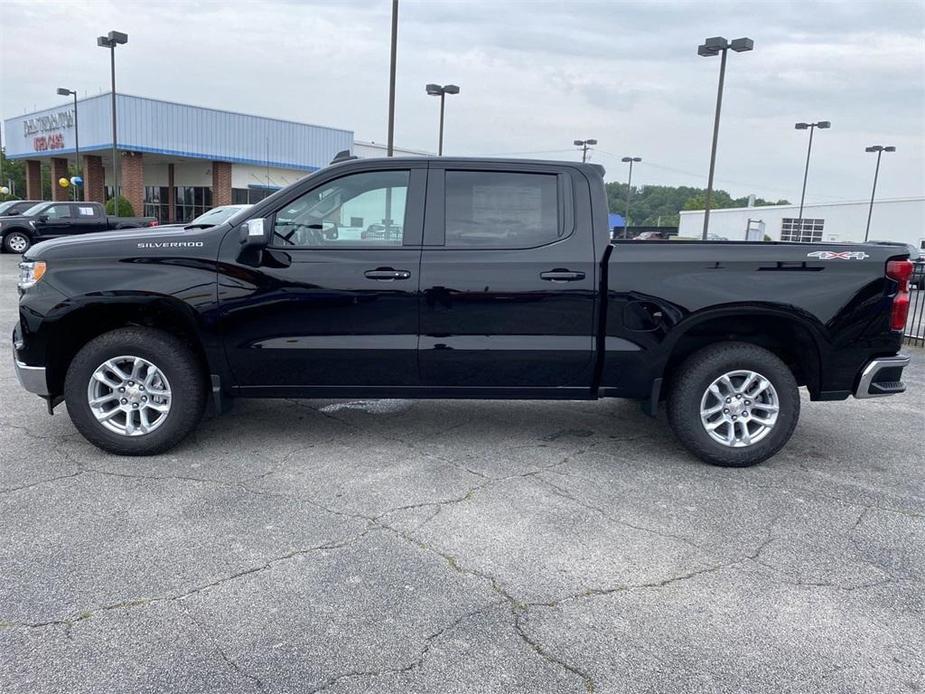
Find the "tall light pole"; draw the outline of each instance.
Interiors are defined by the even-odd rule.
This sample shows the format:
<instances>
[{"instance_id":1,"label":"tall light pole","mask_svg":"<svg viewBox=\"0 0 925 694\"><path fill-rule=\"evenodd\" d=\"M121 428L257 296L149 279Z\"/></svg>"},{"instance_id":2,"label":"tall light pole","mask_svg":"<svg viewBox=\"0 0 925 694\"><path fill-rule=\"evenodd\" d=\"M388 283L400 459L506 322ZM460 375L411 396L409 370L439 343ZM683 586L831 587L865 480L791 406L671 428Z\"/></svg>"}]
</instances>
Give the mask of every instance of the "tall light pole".
<instances>
[{"instance_id":1,"label":"tall light pole","mask_svg":"<svg viewBox=\"0 0 925 694\"><path fill-rule=\"evenodd\" d=\"M802 236L802 219L805 196L813 137L814 128L827 129L831 127L831 121L820 121L813 123L799 122L794 125L795 129L800 130L804 130L809 129L810 133L805 166L803 183L798 218L798 231Z\"/></svg>"},{"instance_id":2,"label":"tall light pole","mask_svg":"<svg viewBox=\"0 0 925 694\"><path fill-rule=\"evenodd\" d=\"M398 0L392 0L391 31L390 57L389 100L388 125L387 156L392 157L394 153L394 127L395 105L396 73L397 51L398 13Z\"/></svg>"},{"instance_id":3,"label":"tall light pole","mask_svg":"<svg viewBox=\"0 0 925 694\"><path fill-rule=\"evenodd\" d=\"M580 147L582 152L582 162L585 163L587 159L587 154L590 148L590 146L597 145L598 141L596 139L592 139L580 140L577 139L573 141L573 145Z\"/></svg>"},{"instance_id":4,"label":"tall light pole","mask_svg":"<svg viewBox=\"0 0 925 694\"><path fill-rule=\"evenodd\" d=\"M77 91L64 88L57 88L57 94L63 96L73 96L74 106L74 122L75 144L75 154L77 177L81 177L80 153L79 146L79 137L77 99ZM79 186L74 186L74 199L78 200L82 199L82 195L77 194Z\"/></svg>"},{"instance_id":5,"label":"tall light pole","mask_svg":"<svg viewBox=\"0 0 925 694\"><path fill-rule=\"evenodd\" d=\"M705 199L705 205L704 220L702 236L703 240L707 239L710 212L712 197L720 118L726 66L727 53L730 48L736 52L744 52L753 50L754 44L753 40L745 37L736 39L730 42L723 37L714 37L706 39L698 48L698 56L709 57L721 54L720 70L717 94L708 183Z\"/></svg>"},{"instance_id":6,"label":"tall light pole","mask_svg":"<svg viewBox=\"0 0 925 694\"><path fill-rule=\"evenodd\" d=\"M118 215L118 196L119 162L117 156L116 99L115 70L115 46L122 44L126 44L128 39L127 34L116 31L110 31L107 36L99 36L97 40L98 47L110 48L111 58L111 100L112 142L113 172L113 208L116 215Z\"/></svg>"},{"instance_id":7,"label":"tall light pole","mask_svg":"<svg viewBox=\"0 0 925 694\"><path fill-rule=\"evenodd\" d=\"M640 157L627 157L622 157L621 161L625 163L629 163L629 171L627 187L624 227L624 238L628 238L629 218L630 209L631 191L632 172L634 162L640 162L642 161Z\"/></svg>"},{"instance_id":8,"label":"tall light pole","mask_svg":"<svg viewBox=\"0 0 925 694\"><path fill-rule=\"evenodd\" d=\"M438 148L438 156L442 156L443 150L444 118L445 94L458 94L460 90L458 86L453 84L441 85L431 83L426 85L426 91L428 95L440 97L439 135Z\"/></svg>"},{"instance_id":9,"label":"tall light pole","mask_svg":"<svg viewBox=\"0 0 925 694\"><path fill-rule=\"evenodd\" d=\"M872 212L875 196L881 158L883 152L896 152L896 146L886 146L876 145L864 148L866 152L877 152L877 158L872 190L871 198L867 223L864 242L868 241Z\"/></svg>"}]
</instances>

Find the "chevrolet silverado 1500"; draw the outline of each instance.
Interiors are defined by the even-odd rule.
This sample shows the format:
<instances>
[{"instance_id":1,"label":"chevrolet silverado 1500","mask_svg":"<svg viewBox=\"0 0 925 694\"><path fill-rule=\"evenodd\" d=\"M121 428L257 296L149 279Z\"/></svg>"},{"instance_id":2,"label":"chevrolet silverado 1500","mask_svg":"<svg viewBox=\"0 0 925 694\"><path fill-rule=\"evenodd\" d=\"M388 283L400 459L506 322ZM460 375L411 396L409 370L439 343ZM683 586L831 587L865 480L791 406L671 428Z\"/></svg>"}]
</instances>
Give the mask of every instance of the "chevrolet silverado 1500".
<instances>
[{"instance_id":1,"label":"chevrolet silverado 1500","mask_svg":"<svg viewBox=\"0 0 925 694\"><path fill-rule=\"evenodd\" d=\"M801 386L817 401L884 396L903 392L902 372L909 359L899 354L912 265L904 248L875 245L642 241L610 242L602 169L591 164L477 159L396 159L346 161L323 169L212 228L91 234L40 243L26 252L21 270L20 319L13 336L16 370L24 387L46 399L50 411L63 400L78 431L102 449L121 454L152 454L169 449L193 430L210 400L220 411L226 399L237 397L338 398L491 398L580 400L613 397L639 399L651 415L665 401L668 420L681 442L704 461L739 467L766 460L786 443L798 422Z\"/></svg>"}]
</instances>

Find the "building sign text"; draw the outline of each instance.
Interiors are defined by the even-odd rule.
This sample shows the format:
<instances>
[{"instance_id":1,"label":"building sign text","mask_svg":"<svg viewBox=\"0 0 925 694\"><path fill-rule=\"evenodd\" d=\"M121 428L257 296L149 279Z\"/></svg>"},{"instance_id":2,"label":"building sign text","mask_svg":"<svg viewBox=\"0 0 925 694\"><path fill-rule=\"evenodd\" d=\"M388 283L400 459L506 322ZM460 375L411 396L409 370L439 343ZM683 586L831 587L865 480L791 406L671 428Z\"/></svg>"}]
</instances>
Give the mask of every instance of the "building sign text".
<instances>
[{"instance_id":1,"label":"building sign text","mask_svg":"<svg viewBox=\"0 0 925 694\"><path fill-rule=\"evenodd\" d=\"M71 109L47 115L27 119L23 121L24 133L26 137L37 134L57 130L64 128L72 128L74 125L74 111Z\"/></svg>"}]
</instances>

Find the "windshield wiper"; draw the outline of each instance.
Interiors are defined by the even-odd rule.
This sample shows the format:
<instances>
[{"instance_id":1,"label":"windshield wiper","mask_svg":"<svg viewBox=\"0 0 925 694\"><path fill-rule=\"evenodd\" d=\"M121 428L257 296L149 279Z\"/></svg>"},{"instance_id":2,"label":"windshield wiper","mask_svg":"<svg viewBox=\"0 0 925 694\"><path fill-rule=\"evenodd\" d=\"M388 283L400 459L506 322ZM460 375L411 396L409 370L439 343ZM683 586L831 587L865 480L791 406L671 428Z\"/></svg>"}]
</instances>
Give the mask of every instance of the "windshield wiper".
<instances>
[{"instance_id":1,"label":"windshield wiper","mask_svg":"<svg viewBox=\"0 0 925 694\"><path fill-rule=\"evenodd\" d=\"M193 229L202 228L200 229L211 228L217 225L210 223L200 223L198 224L192 224L184 227L184 229Z\"/></svg>"}]
</instances>

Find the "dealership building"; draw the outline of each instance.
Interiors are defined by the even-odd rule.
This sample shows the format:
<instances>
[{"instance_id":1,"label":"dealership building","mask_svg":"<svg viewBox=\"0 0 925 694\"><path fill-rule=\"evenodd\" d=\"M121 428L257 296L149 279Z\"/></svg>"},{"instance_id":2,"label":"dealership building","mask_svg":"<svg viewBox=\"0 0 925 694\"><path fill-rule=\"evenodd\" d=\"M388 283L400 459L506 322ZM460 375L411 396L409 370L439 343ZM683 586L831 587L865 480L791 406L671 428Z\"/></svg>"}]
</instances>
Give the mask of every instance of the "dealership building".
<instances>
[{"instance_id":1,"label":"dealership building","mask_svg":"<svg viewBox=\"0 0 925 694\"><path fill-rule=\"evenodd\" d=\"M716 209L710 211L709 233L732 240L761 240L766 237L774 241L811 242L864 242L869 215L870 219L869 240L894 241L911 244L925 251L925 197L877 199L871 211L870 200L804 205L801 216L799 205L779 205ZM704 210L680 211L679 237L699 237L703 230Z\"/></svg>"},{"instance_id":2,"label":"dealership building","mask_svg":"<svg viewBox=\"0 0 925 694\"><path fill-rule=\"evenodd\" d=\"M386 146L355 140L352 131L126 95L116 94L117 150L120 193L128 199L137 215L155 216L163 223L187 221L213 207L233 203L252 203L328 164L337 153L346 150L360 157L386 156ZM49 165L53 200L69 200L74 190L57 185L58 179L68 177L68 165L74 166L78 143L83 186L77 190L82 199L103 202L112 196L113 176L111 93L101 94L73 103L4 120L4 142L8 159L25 161L27 190L15 192L26 199L42 199L42 163ZM403 156L428 154L424 152L395 148L395 153Z\"/></svg>"}]
</instances>

